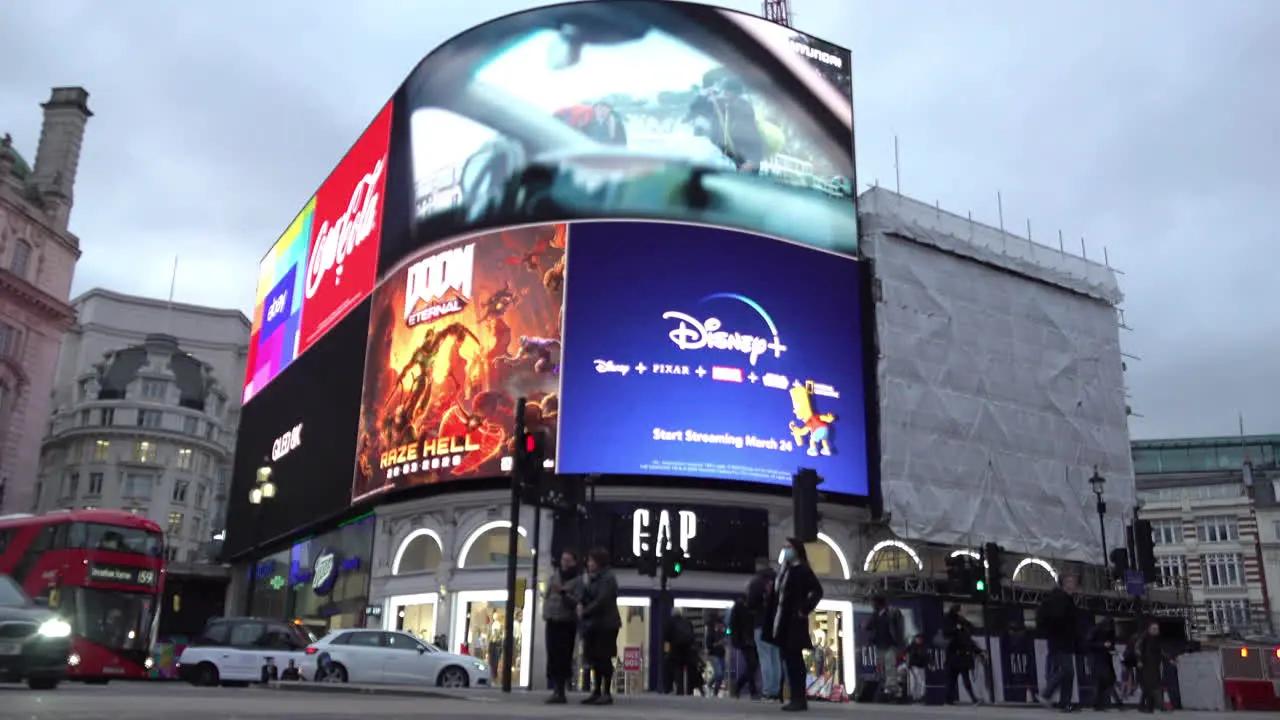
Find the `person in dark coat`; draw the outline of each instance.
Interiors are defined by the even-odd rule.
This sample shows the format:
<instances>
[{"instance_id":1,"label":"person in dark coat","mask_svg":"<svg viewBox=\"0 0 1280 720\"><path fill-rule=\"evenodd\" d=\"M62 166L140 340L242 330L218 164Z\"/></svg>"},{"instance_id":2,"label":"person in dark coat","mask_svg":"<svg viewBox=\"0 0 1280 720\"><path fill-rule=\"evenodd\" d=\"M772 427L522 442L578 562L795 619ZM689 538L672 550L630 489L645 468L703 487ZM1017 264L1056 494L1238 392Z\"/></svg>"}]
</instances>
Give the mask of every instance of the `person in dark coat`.
<instances>
[{"instance_id":1,"label":"person in dark coat","mask_svg":"<svg viewBox=\"0 0 1280 720\"><path fill-rule=\"evenodd\" d=\"M809 565L803 543L790 537L784 549L782 567L774 586L774 592L769 602L767 616L770 620L765 629L766 640L778 646L791 701L782 708L787 711L803 711L808 709L806 690L807 675L803 652L812 648L810 617L823 597L822 585Z\"/></svg>"},{"instance_id":2,"label":"person in dark coat","mask_svg":"<svg viewBox=\"0 0 1280 720\"><path fill-rule=\"evenodd\" d=\"M874 613L866 622L863 629L868 633L871 645L875 650L878 666L882 668L883 685L882 690L886 697L899 697L897 659L906 645L904 617L899 609L890 605L885 597L877 594L873 598Z\"/></svg>"},{"instance_id":3,"label":"person in dark coat","mask_svg":"<svg viewBox=\"0 0 1280 720\"><path fill-rule=\"evenodd\" d=\"M543 614L545 625L547 677L552 694L546 703L553 704L562 704L566 702L566 693L573 673L573 658L578 632L576 609L581 592L580 581L581 571L576 553L566 549L562 554L558 565L554 569L544 597Z\"/></svg>"},{"instance_id":4,"label":"person in dark coat","mask_svg":"<svg viewBox=\"0 0 1280 720\"><path fill-rule=\"evenodd\" d=\"M726 652L727 648L726 625L718 614L713 613L708 616L704 632L704 648L712 667L712 676L708 690L711 697L718 697L724 684L726 669Z\"/></svg>"},{"instance_id":5,"label":"person in dark coat","mask_svg":"<svg viewBox=\"0 0 1280 720\"><path fill-rule=\"evenodd\" d=\"M756 573L748 584L746 594L746 605L752 615L754 623L753 637L760 666L762 699L776 701L781 699L781 657L778 647L765 638L765 627L772 623L772 617L767 610L775 588L777 573L768 558L758 558L756 562Z\"/></svg>"},{"instance_id":6,"label":"person in dark coat","mask_svg":"<svg viewBox=\"0 0 1280 720\"><path fill-rule=\"evenodd\" d=\"M700 661L696 646L696 637L693 625L680 608L674 608L671 615L663 629L664 656L666 687L678 695L691 695L700 682Z\"/></svg>"},{"instance_id":7,"label":"person in dark coat","mask_svg":"<svg viewBox=\"0 0 1280 720\"><path fill-rule=\"evenodd\" d=\"M743 655L746 668L742 676L738 678L731 690L731 695L735 697L740 696L744 686L748 687L752 699L760 699L760 687L756 676L761 668L755 640L756 619L747 604L744 596L736 600L730 612L728 625L730 644Z\"/></svg>"},{"instance_id":8,"label":"person in dark coat","mask_svg":"<svg viewBox=\"0 0 1280 720\"><path fill-rule=\"evenodd\" d=\"M1037 609L1035 619L1037 629L1046 641L1049 653L1046 671L1047 683L1040 693L1042 701L1048 702L1054 693L1058 693L1057 709L1066 711L1073 710L1073 695L1075 676L1075 655L1078 644L1078 613L1073 597L1076 587L1075 577L1064 574L1057 585L1043 600Z\"/></svg>"},{"instance_id":9,"label":"person in dark coat","mask_svg":"<svg viewBox=\"0 0 1280 720\"><path fill-rule=\"evenodd\" d=\"M1086 640L1086 650L1091 672L1095 680L1094 710L1103 711L1113 703L1120 705L1116 691L1117 680L1114 665L1113 656L1115 651L1116 633L1113 618L1102 618L1091 630Z\"/></svg>"},{"instance_id":10,"label":"person in dark coat","mask_svg":"<svg viewBox=\"0 0 1280 720\"><path fill-rule=\"evenodd\" d=\"M584 658L593 671L594 685L591 693L582 704L609 705L613 703L611 691L618 636L622 623L618 605L619 584L612 569L608 551L603 548L595 548L588 554L587 573L583 583L577 613L582 633Z\"/></svg>"},{"instance_id":11,"label":"person in dark coat","mask_svg":"<svg viewBox=\"0 0 1280 720\"><path fill-rule=\"evenodd\" d=\"M978 649L973 636L973 625L962 613L960 604L953 604L943 619L942 632L946 642L945 655L946 694L945 702L950 705L959 703L959 687L961 682L970 697L977 703L979 698L974 689L971 677Z\"/></svg>"},{"instance_id":12,"label":"person in dark coat","mask_svg":"<svg viewBox=\"0 0 1280 720\"><path fill-rule=\"evenodd\" d=\"M1139 710L1144 713L1153 713L1157 706L1163 706L1163 665L1167 658L1160 634L1159 623L1152 622L1148 625L1147 632L1137 640L1135 650L1137 661L1137 672L1141 694Z\"/></svg>"}]
</instances>

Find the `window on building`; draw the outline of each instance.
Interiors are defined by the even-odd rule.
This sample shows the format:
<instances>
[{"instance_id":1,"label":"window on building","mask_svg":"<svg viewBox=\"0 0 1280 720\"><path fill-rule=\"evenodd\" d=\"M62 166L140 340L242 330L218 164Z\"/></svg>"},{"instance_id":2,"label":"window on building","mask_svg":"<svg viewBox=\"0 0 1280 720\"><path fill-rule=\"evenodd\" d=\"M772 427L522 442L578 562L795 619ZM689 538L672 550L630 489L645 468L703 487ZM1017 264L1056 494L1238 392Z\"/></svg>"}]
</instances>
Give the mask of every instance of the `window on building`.
<instances>
[{"instance_id":1,"label":"window on building","mask_svg":"<svg viewBox=\"0 0 1280 720\"><path fill-rule=\"evenodd\" d=\"M1199 542L1230 542L1239 540L1239 531L1237 518L1233 516L1210 516L1196 519L1196 526L1197 538Z\"/></svg>"},{"instance_id":2,"label":"window on building","mask_svg":"<svg viewBox=\"0 0 1280 720\"><path fill-rule=\"evenodd\" d=\"M114 424L114 408L102 408L99 412L99 424L105 426L110 426Z\"/></svg>"},{"instance_id":3,"label":"window on building","mask_svg":"<svg viewBox=\"0 0 1280 720\"><path fill-rule=\"evenodd\" d=\"M1238 587L1244 584L1243 560L1241 554L1223 553L1209 553L1201 556L1205 586L1210 588L1231 587Z\"/></svg>"},{"instance_id":4,"label":"window on building","mask_svg":"<svg viewBox=\"0 0 1280 720\"><path fill-rule=\"evenodd\" d=\"M205 437L209 440L217 443L219 431L217 426L210 422L206 427Z\"/></svg>"},{"instance_id":5,"label":"window on building","mask_svg":"<svg viewBox=\"0 0 1280 720\"><path fill-rule=\"evenodd\" d=\"M82 401L88 400L90 393L89 389L90 383L88 379L82 379L77 384L77 398Z\"/></svg>"},{"instance_id":6,"label":"window on building","mask_svg":"<svg viewBox=\"0 0 1280 720\"><path fill-rule=\"evenodd\" d=\"M1186 558L1182 556L1161 556L1156 559L1156 569L1159 574L1160 584L1168 586L1175 586L1181 584L1186 575Z\"/></svg>"},{"instance_id":7,"label":"window on building","mask_svg":"<svg viewBox=\"0 0 1280 720\"><path fill-rule=\"evenodd\" d=\"M1250 610L1248 601L1243 599L1214 599L1207 601L1206 607L1209 623L1215 626L1226 628L1234 626L1242 626L1250 624Z\"/></svg>"},{"instance_id":8,"label":"window on building","mask_svg":"<svg viewBox=\"0 0 1280 720\"><path fill-rule=\"evenodd\" d=\"M125 498L151 500L154 484L153 479L151 475L131 473L125 476L121 495Z\"/></svg>"},{"instance_id":9,"label":"window on building","mask_svg":"<svg viewBox=\"0 0 1280 720\"><path fill-rule=\"evenodd\" d=\"M143 397L149 399L164 399L167 391L167 382L160 380L152 380L143 380L141 388Z\"/></svg>"},{"instance_id":10,"label":"window on building","mask_svg":"<svg viewBox=\"0 0 1280 720\"><path fill-rule=\"evenodd\" d=\"M1275 540L1280 541L1280 520L1274 520L1273 523L1272 533ZM1278 487L1276 495L1280 499L1280 487ZM1280 483L1280 481L1276 482Z\"/></svg>"},{"instance_id":11,"label":"window on building","mask_svg":"<svg viewBox=\"0 0 1280 720\"><path fill-rule=\"evenodd\" d=\"M195 499L195 506L199 509L204 509L208 488L206 482L200 482L197 487Z\"/></svg>"},{"instance_id":12,"label":"window on building","mask_svg":"<svg viewBox=\"0 0 1280 720\"><path fill-rule=\"evenodd\" d=\"M189 470L192 468L193 454L193 450L189 448L182 448L178 450L177 457L177 468L185 470Z\"/></svg>"},{"instance_id":13,"label":"window on building","mask_svg":"<svg viewBox=\"0 0 1280 720\"><path fill-rule=\"evenodd\" d=\"M211 463L211 459L208 453L200 452L198 460L199 464L199 468L198 472L202 475L206 475L209 471L209 468Z\"/></svg>"},{"instance_id":14,"label":"window on building","mask_svg":"<svg viewBox=\"0 0 1280 720\"><path fill-rule=\"evenodd\" d=\"M137 416L137 427L153 429L161 427L162 414L160 411L148 410L139 410Z\"/></svg>"},{"instance_id":15,"label":"window on building","mask_svg":"<svg viewBox=\"0 0 1280 720\"><path fill-rule=\"evenodd\" d=\"M26 280L32 252L32 246L24 240L18 239L14 244L13 254L10 259L9 268L12 273Z\"/></svg>"},{"instance_id":16,"label":"window on building","mask_svg":"<svg viewBox=\"0 0 1280 720\"><path fill-rule=\"evenodd\" d=\"M18 339L18 330L11 325L0 323L0 356L15 356L17 353Z\"/></svg>"},{"instance_id":17,"label":"window on building","mask_svg":"<svg viewBox=\"0 0 1280 720\"><path fill-rule=\"evenodd\" d=\"M78 493L80 476L79 473L70 473L64 477L64 481L61 490L61 496L65 498L74 498Z\"/></svg>"},{"instance_id":18,"label":"window on building","mask_svg":"<svg viewBox=\"0 0 1280 720\"><path fill-rule=\"evenodd\" d=\"M101 495L102 489L104 482L104 473L100 472L93 472L88 474L88 483L87 494L95 496Z\"/></svg>"},{"instance_id":19,"label":"window on building","mask_svg":"<svg viewBox=\"0 0 1280 720\"><path fill-rule=\"evenodd\" d=\"M168 515L167 532L172 535L179 535L183 526L184 516L182 512L176 511L171 511Z\"/></svg>"},{"instance_id":20,"label":"window on building","mask_svg":"<svg viewBox=\"0 0 1280 720\"><path fill-rule=\"evenodd\" d=\"M99 439L94 442L92 458L94 462L107 462L110 458L110 442L107 440Z\"/></svg>"},{"instance_id":21,"label":"window on building","mask_svg":"<svg viewBox=\"0 0 1280 720\"><path fill-rule=\"evenodd\" d=\"M154 443L147 441L139 441L135 443L133 458L135 462L146 463L154 462L156 458L156 447Z\"/></svg>"},{"instance_id":22,"label":"window on building","mask_svg":"<svg viewBox=\"0 0 1280 720\"><path fill-rule=\"evenodd\" d=\"M172 493L172 502L185 504L186 503L189 486L189 482L185 480L178 480L174 482Z\"/></svg>"},{"instance_id":23,"label":"window on building","mask_svg":"<svg viewBox=\"0 0 1280 720\"><path fill-rule=\"evenodd\" d=\"M201 519L197 517L198 518L193 518L191 525L191 537L197 541L201 541L204 539L201 537L202 527L202 523Z\"/></svg>"},{"instance_id":24,"label":"window on building","mask_svg":"<svg viewBox=\"0 0 1280 720\"><path fill-rule=\"evenodd\" d=\"M199 431L199 419L191 416L184 416L183 421L183 432L190 435L197 435Z\"/></svg>"},{"instance_id":25,"label":"window on building","mask_svg":"<svg viewBox=\"0 0 1280 720\"><path fill-rule=\"evenodd\" d=\"M1182 521L1178 519L1164 519L1152 521L1152 530L1153 540L1156 545L1174 545L1183 543L1183 530Z\"/></svg>"}]
</instances>

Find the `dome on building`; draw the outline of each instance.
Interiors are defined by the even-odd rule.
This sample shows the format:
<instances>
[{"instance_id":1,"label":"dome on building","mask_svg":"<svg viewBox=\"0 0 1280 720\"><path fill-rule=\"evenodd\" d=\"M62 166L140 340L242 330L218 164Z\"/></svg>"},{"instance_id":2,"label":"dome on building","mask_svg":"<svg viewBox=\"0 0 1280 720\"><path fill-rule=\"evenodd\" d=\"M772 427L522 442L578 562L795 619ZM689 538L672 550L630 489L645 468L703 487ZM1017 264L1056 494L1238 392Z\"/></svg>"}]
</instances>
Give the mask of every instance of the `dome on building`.
<instances>
[{"instance_id":1,"label":"dome on building","mask_svg":"<svg viewBox=\"0 0 1280 720\"><path fill-rule=\"evenodd\" d=\"M3 136L3 142L0 142L0 153L8 157L12 162L11 176L19 180L25 181L31 172L31 167L18 151L13 147L11 134L5 133Z\"/></svg>"},{"instance_id":2,"label":"dome on building","mask_svg":"<svg viewBox=\"0 0 1280 720\"><path fill-rule=\"evenodd\" d=\"M204 410L206 399L215 382L208 365L180 349L177 338L169 334L154 333L146 336L143 344L108 353L96 367L99 391L97 396L99 400L125 399L128 386L139 378L140 371L150 363L154 367L158 364L173 374L173 382L179 390L179 406L196 410Z\"/></svg>"}]
</instances>

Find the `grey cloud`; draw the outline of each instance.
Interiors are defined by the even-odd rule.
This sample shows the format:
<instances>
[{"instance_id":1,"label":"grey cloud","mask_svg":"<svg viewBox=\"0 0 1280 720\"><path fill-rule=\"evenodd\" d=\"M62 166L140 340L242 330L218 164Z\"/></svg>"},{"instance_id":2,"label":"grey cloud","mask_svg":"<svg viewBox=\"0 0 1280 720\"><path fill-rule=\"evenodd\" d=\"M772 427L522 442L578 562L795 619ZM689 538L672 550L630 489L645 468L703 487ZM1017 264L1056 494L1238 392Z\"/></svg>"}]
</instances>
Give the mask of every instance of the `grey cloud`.
<instances>
[{"instance_id":1,"label":"grey cloud","mask_svg":"<svg viewBox=\"0 0 1280 720\"><path fill-rule=\"evenodd\" d=\"M1280 430L1280 403L1262 389L1276 385L1277 296L1270 201L1278 195L1280 103L1271 76L1280 63L1280 6L1270 0L1240 0L1212 5L1182 0L957 3L935 0L853 4L837 0L794 0L797 26L853 49L860 182L893 185L893 137L901 138L903 192L995 225L997 190L1003 195L1006 227L1022 232L1030 216L1035 238L1054 244L1060 227L1073 253L1085 235L1091 258L1103 253L1126 272L1127 350L1143 359L1130 363L1136 436L1232 432L1237 409L1257 431ZM530 3L479 1L442 11L419 1L325 4L298 0L209 4L139 0L123 3L6 3L0 10L0 64L7 72L0 94L0 121L28 155L34 154L41 102L52 84L84 84L96 113L86 141L73 224L86 249L75 287L101 284L154 295L167 294L172 255L181 254L179 299L248 308L258 259L410 69L426 51L465 27ZM758 13L757 0L736 0L726 5Z\"/></svg>"}]
</instances>

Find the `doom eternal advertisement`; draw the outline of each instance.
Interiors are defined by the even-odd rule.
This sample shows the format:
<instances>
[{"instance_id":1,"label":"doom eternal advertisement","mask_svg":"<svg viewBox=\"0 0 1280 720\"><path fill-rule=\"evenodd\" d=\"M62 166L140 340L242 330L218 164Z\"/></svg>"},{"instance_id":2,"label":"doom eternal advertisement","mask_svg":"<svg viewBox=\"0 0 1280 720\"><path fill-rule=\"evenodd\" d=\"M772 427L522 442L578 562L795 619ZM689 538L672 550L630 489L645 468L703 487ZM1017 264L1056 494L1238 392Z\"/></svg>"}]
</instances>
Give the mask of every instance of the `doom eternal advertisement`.
<instances>
[{"instance_id":1,"label":"doom eternal advertisement","mask_svg":"<svg viewBox=\"0 0 1280 720\"><path fill-rule=\"evenodd\" d=\"M557 418L566 225L540 225L478 235L436 245L408 258L391 272L373 293L353 500L406 487L503 473L512 453L511 430L517 397L527 398L526 424L554 434Z\"/></svg>"}]
</instances>

